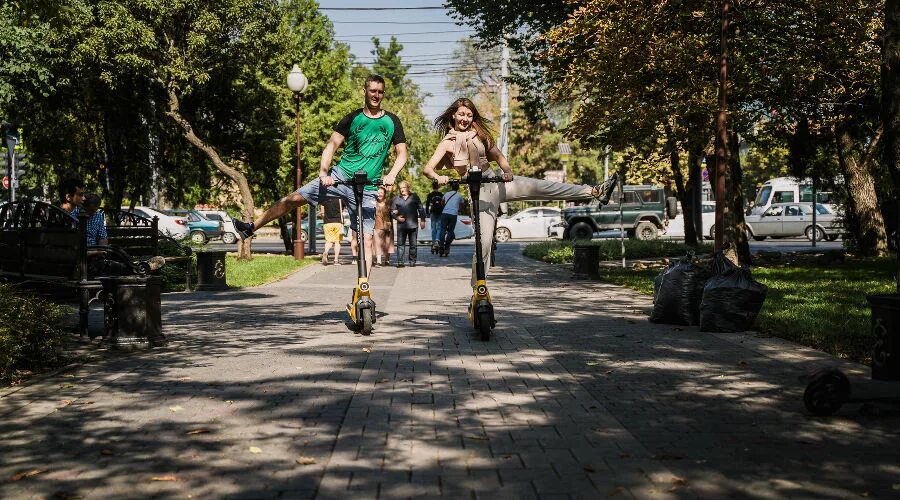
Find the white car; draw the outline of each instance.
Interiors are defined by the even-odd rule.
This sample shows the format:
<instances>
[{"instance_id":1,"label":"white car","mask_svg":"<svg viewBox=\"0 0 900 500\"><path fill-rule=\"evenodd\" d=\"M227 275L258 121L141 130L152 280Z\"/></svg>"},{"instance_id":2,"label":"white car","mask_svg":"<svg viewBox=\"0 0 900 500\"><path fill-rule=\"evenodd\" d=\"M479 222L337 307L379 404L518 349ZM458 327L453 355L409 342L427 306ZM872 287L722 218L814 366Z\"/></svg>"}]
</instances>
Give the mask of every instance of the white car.
<instances>
[{"instance_id":1,"label":"white car","mask_svg":"<svg viewBox=\"0 0 900 500\"><path fill-rule=\"evenodd\" d=\"M235 244L238 240L237 230L235 229L232 217L228 215L225 211L220 210L198 209L197 211L209 219L215 221L221 221L223 225L223 230L222 239L224 244Z\"/></svg>"},{"instance_id":2,"label":"white car","mask_svg":"<svg viewBox=\"0 0 900 500\"><path fill-rule=\"evenodd\" d=\"M555 207L541 207L527 208L511 216L504 216L498 219L495 234L497 242L505 242L512 238L544 238L548 236L549 228L561 222L561 211Z\"/></svg>"},{"instance_id":3,"label":"white car","mask_svg":"<svg viewBox=\"0 0 900 500\"><path fill-rule=\"evenodd\" d=\"M471 217L462 215L457 217L457 222L454 231L454 238L457 240L471 238L474 236L474 231ZM431 222L430 217L426 219L425 228L418 231L418 241L423 242L431 242Z\"/></svg>"},{"instance_id":4,"label":"white car","mask_svg":"<svg viewBox=\"0 0 900 500\"><path fill-rule=\"evenodd\" d=\"M138 206L133 209L134 214L150 219L154 217L158 217L158 228L160 233L177 240L181 240L187 238L190 232L187 219L182 217L169 216L156 209L144 206Z\"/></svg>"}]
</instances>

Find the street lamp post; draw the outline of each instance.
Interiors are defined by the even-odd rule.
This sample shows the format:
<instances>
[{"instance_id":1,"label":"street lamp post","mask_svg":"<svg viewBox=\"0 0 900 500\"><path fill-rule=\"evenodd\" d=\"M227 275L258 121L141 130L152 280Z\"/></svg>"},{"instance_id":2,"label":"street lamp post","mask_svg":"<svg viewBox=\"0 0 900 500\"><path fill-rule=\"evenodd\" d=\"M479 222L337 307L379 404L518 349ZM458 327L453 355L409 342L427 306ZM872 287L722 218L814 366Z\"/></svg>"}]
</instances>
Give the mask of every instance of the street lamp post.
<instances>
[{"instance_id":1,"label":"street lamp post","mask_svg":"<svg viewBox=\"0 0 900 500\"><path fill-rule=\"evenodd\" d=\"M287 77L287 85L290 90L294 92L294 99L296 103L296 166L294 184L295 191L300 188L302 181L301 144L301 124L300 107L302 96L308 85L308 80L296 63ZM301 208L297 207L294 214L294 226L293 255L296 260L300 260L305 257L304 252L303 243L300 237L301 233ZM309 226L313 229L308 230L308 233L314 234L314 226ZM312 215L313 211L310 207L310 212Z\"/></svg>"}]
</instances>

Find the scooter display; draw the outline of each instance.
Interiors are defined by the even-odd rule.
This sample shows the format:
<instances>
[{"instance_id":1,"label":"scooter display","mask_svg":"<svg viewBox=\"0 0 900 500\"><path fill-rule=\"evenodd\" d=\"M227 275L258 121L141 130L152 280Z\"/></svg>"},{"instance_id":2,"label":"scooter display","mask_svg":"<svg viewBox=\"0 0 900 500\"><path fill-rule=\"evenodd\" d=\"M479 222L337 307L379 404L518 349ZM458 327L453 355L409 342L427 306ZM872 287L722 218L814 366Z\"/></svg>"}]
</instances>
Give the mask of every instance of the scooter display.
<instances>
[{"instance_id":1,"label":"scooter display","mask_svg":"<svg viewBox=\"0 0 900 500\"><path fill-rule=\"evenodd\" d=\"M354 174L350 180L336 181L335 184L351 186L354 192L357 208L357 225L355 229L359 253L357 261L358 266L358 279L352 295L352 301L347 304L347 311L356 331L366 335L370 335L376 320L376 305L371 295L367 272L363 227L362 201L365 185L380 185L381 181L370 181L365 172L360 170Z\"/></svg>"},{"instance_id":2,"label":"scooter display","mask_svg":"<svg viewBox=\"0 0 900 500\"><path fill-rule=\"evenodd\" d=\"M482 341L486 341L490 339L492 329L496 326L496 321L490 295L486 283L486 275L481 246L479 206L479 199L481 184L486 183L495 183L506 182L502 177L484 177L482 170L473 166L466 175L457 180L452 180L451 183L467 184L471 193L475 243L476 273L476 281L473 287L473 294L469 305L468 314L469 321L480 335Z\"/></svg>"}]
</instances>

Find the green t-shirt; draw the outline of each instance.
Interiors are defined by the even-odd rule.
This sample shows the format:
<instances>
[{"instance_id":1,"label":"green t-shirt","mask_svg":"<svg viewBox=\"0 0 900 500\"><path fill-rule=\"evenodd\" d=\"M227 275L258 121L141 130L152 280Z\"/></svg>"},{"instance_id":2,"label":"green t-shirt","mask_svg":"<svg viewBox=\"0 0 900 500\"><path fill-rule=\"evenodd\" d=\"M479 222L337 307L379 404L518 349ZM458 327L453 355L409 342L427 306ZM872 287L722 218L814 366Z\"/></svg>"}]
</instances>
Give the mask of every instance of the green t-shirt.
<instances>
[{"instance_id":1,"label":"green t-shirt","mask_svg":"<svg viewBox=\"0 0 900 500\"><path fill-rule=\"evenodd\" d=\"M366 172L368 179L372 181L381 179L385 160L389 152L391 144L405 143L405 137L402 125L398 117L394 113L386 112L378 118L369 118L361 108L348 114L334 127L334 131L339 133L345 137L343 154L337 166L348 180L360 169ZM366 190L377 190L375 186L366 185Z\"/></svg>"}]
</instances>

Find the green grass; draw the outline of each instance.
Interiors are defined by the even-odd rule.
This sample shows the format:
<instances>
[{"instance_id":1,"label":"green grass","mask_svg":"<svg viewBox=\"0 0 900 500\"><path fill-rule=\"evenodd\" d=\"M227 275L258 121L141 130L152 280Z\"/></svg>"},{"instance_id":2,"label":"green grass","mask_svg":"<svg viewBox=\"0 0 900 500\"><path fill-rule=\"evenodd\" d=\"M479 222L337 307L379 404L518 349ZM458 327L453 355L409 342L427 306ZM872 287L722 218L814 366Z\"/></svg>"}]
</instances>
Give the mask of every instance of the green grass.
<instances>
[{"instance_id":1,"label":"green grass","mask_svg":"<svg viewBox=\"0 0 900 500\"><path fill-rule=\"evenodd\" d=\"M867 294L890 293L895 291L893 276L897 262L892 258L868 259L849 258L845 263L826 266L782 266L753 268L753 278L769 287L764 305L754 328L760 332L783 338L827 352L839 357L869 364L873 340L870 329L870 311L866 298ZM635 270L618 268L602 270L602 280L627 287L648 295L653 294L653 280L660 270L648 269Z\"/></svg>"},{"instance_id":2,"label":"green grass","mask_svg":"<svg viewBox=\"0 0 900 500\"><path fill-rule=\"evenodd\" d=\"M301 261L295 260L292 256L282 255L254 255L252 260L246 261L239 261L235 255L226 255L226 280L229 287L252 287L280 280L297 270L308 265L320 262L317 258L308 257Z\"/></svg>"},{"instance_id":3,"label":"green grass","mask_svg":"<svg viewBox=\"0 0 900 500\"><path fill-rule=\"evenodd\" d=\"M641 259L663 257L672 257L685 256L690 250L699 254L712 252L712 246L708 244L703 244L695 248L675 241L651 240L625 240L625 249L626 259ZM527 257L551 263L561 264L572 263L574 254L572 242L563 240L528 244L522 253ZM600 260L621 260L621 240L615 240L595 240L580 242L580 244L600 247Z\"/></svg>"}]
</instances>

